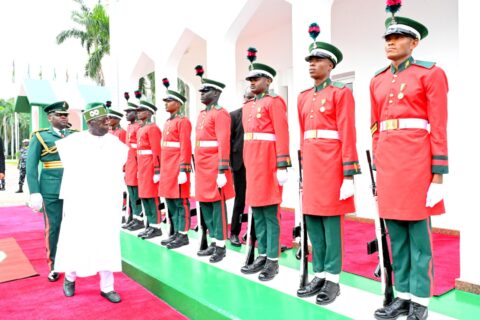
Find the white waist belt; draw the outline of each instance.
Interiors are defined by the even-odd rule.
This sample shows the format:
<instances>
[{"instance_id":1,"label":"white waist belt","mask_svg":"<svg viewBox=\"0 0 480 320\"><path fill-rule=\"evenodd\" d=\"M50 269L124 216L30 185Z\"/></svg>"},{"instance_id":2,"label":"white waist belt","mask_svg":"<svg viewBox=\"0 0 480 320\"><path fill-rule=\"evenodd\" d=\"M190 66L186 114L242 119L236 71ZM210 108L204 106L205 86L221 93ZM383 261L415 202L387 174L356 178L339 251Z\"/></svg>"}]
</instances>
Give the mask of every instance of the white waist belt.
<instances>
[{"instance_id":1,"label":"white waist belt","mask_svg":"<svg viewBox=\"0 0 480 320\"><path fill-rule=\"evenodd\" d=\"M132 144L134 143L130 144L131 148L136 149L137 149L137 144Z\"/></svg>"},{"instance_id":2,"label":"white waist belt","mask_svg":"<svg viewBox=\"0 0 480 320\"><path fill-rule=\"evenodd\" d=\"M332 130L308 130L304 132L304 140L318 138L330 139L334 139L339 140L339 135L338 131Z\"/></svg>"},{"instance_id":3,"label":"white waist belt","mask_svg":"<svg viewBox=\"0 0 480 320\"><path fill-rule=\"evenodd\" d=\"M404 119L391 119L380 122L380 132L388 130L403 129L423 129L428 131L428 127L429 125L428 121L424 119L414 118L406 118Z\"/></svg>"},{"instance_id":4,"label":"white waist belt","mask_svg":"<svg viewBox=\"0 0 480 320\"><path fill-rule=\"evenodd\" d=\"M153 154L152 151L153 150L137 150L137 154L140 155L151 155Z\"/></svg>"},{"instance_id":5,"label":"white waist belt","mask_svg":"<svg viewBox=\"0 0 480 320\"><path fill-rule=\"evenodd\" d=\"M180 148L180 142L166 141L162 141L162 147L169 147L176 148Z\"/></svg>"},{"instance_id":6,"label":"white waist belt","mask_svg":"<svg viewBox=\"0 0 480 320\"><path fill-rule=\"evenodd\" d=\"M249 133L244 133L244 140L255 140L272 141L276 141L276 136L275 134L267 133L258 133L253 132Z\"/></svg>"},{"instance_id":7,"label":"white waist belt","mask_svg":"<svg viewBox=\"0 0 480 320\"><path fill-rule=\"evenodd\" d=\"M196 144L197 147L218 147L218 141L197 141Z\"/></svg>"}]
</instances>

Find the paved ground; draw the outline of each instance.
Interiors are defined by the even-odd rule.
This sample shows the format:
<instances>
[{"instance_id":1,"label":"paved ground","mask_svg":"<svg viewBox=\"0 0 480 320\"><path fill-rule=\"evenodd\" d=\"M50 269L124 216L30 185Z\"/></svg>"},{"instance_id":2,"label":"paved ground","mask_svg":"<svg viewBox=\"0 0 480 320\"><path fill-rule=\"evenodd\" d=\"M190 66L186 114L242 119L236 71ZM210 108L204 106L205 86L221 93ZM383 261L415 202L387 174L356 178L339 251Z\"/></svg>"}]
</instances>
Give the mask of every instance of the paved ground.
<instances>
[{"instance_id":1,"label":"paved ground","mask_svg":"<svg viewBox=\"0 0 480 320\"><path fill-rule=\"evenodd\" d=\"M6 181L6 191L0 191L0 207L20 205L24 205L28 202L29 196L28 186L24 183L24 193L15 193L18 189L19 170L17 169L16 164L6 162L6 167L5 177Z\"/></svg>"}]
</instances>

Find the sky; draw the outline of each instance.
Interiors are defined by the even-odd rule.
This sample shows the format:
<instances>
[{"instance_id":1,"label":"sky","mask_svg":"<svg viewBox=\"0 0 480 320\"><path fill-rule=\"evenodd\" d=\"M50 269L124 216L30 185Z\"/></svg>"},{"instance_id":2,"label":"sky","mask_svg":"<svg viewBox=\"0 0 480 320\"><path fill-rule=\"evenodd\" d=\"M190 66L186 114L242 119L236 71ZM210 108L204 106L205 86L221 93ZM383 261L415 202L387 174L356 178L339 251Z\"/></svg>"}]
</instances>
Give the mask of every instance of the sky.
<instances>
[{"instance_id":1,"label":"sky","mask_svg":"<svg viewBox=\"0 0 480 320\"><path fill-rule=\"evenodd\" d=\"M87 57L86 51L81 46L79 41L75 39L68 40L60 45L56 45L56 35L62 31L77 26L70 18L71 12L79 7L73 0L0 0L0 11L2 15L0 31L0 98L6 99L17 95L22 82L27 76L30 65L30 79L39 79L40 69L44 80L52 80L55 72L57 81L66 81L66 70L68 70L69 81L77 81L77 73L80 83L92 83L83 78L84 68ZM98 0L84 0L89 7L93 7ZM15 83L12 83L13 60L15 64Z\"/></svg>"}]
</instances>

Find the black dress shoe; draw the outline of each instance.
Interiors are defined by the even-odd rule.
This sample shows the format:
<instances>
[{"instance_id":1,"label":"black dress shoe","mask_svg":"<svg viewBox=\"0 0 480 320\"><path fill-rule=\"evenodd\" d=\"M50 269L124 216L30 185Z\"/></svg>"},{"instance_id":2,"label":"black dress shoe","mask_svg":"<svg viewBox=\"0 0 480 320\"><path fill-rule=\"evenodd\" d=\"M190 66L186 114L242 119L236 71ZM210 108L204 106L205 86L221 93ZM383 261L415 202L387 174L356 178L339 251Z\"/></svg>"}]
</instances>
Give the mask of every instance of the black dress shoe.
<instances>
[{"instance_id":1,"label":"black dress shoe","mask_svg":"<svg viewBox=\"0 0 480 320\"><path fill-rule=\"evenodd\" d=\"M209 262L214 263L221 261L226 255L226 248L224 247L215 246L215 250L212 256L210 257Z\"/></svg>"},{"instance_id":2,"label":"black dress shoe","mask_svg":"<svg viewBox=\"0 0 480 320\"><path fill-rule=\"evenodd\" d=\"M336 297L340 295L340 287L338 283L335 283L328 280L327 279L324 283L324 284L316 298L316 303L320 305L326 305L331 303L335 301Z\"/></svg>"},{"instance_id":3,"label":"black dress shoe","mask_svg":"<svg viewBox=\"0 0 480 320\"><path fill-rule=\"evenodd\" d=\"M71 297L74 295L75 291L75 282L70 281L65 278L64 281L63 287L64 295L67 297Z\"/></svg>"},{"instance_id":4,"label":"black dress shoe","mask_svg":"<svg viewBox=\"0 0 480 320\"><path fill-rule=\"evenodd\" d=\"M199 250L197 253L198 256L210 256L214 254L216 245L215 246L215 242L212 242L208 248L203 250Z\"/></svg>"},{"instance_id":5,"label":"black dress shoe","mask_svg":"<svg viewBox=\"0 0 480 320\"><path fill-rule=\"evenodd\" d=\"M230 240L231 245L232 245L236 247L240 247L241 245L240 239L239 239L238 235L232 234L231 233Z\"/></svg>"},{"instance_id":6,"label":"black dress shoe","mask_svg":"<svg viewBox=\"0 0 480 320\"><path fill-rule=\"evenodd\" d=\"M258 277L260 281L267 281L271 280L278 274L279 270L278 260L273 260L267 259L267 260L263 269L259 275L259 277Z\"/></svg>"},{"instance_id":7,"label":"black dress shoe","mask_svg":"<svg viewBox=\"0 0 480 320\"><path fill-rule=\"evenodd\" d=\"M145 227L144 223L145 222L134 219L134 223L129 227L128 226L127 230L132 231L136 231L141 229Z\"/></svg>"},{"instance_id":8,"label":"black dress shoe","mask_svg":"<svg viewBox=\"0 0 480 320\"><path fill-rule=\"evenodd\" d=\"M146 235L147 231L151 228L150 227L146 227L146 228L137 234L137 237L142 238Z\"/></svg>"},{"instance_id":9,"label":"black dress shoe","mask_svg":"<svg viewBox=\"0 0 480 320\"><path fill-rule=\"evenodd\" d=\"M132 226L135 222L135 220L131 219L133 220L128 221L128 222L120 227L123 229L127 229Z\"/></svg>"},{"instance_id":10,"label":"black dress shoe","mask_svg":"<svg viewBox=\"0 0 480 320\"><path fill-rule=\"evenodd\" d=\"M167 244L167 248L170 249L175 249L189 244L189 239L187 234L178 233L177 237L171 242Z\"/></svg>"},{"instance_id":11,"label":"black dress shoe","mask_svg":"<svg viewBox=\"0 0 480 320\"><path fill-rule=\"evenodd\" d=\"M113 303L117 303L121 302L121 298L120 298L119 294L114 291L111 291L107 293L105 293L101 291L100 293L102 297L106 298L109 301Z\"/></svg>"},{"instance_id":12,"label":"black dress shoe","mask_svg":"<svg viewBox=\"0 0 480 320\"><path fill-rule=\"evenodd\" d=\"M161 229L152 227L148 227L145 232L142 236L139 236L143 239L149 239L163 235Z\"/></svg>"},{"instance_id":13,"label":"black dress shoe","mask_svg":"<svg viewBox=\"0 0 480 320\"><path fill-rule=\"evenodd\" d=\"M314 277L311 282L310 282L303 288L298 289L297 292L297 296L302 298L306 297L310 297L317 294L321 289L324 285L325 279L323 278Z\"/></svg>"},{"instance_id":14,"label":"black dress shoe","mask_svg":"<svg viewBox=\"0 0 480 320\"><path fill-rule=\"evenodd\" d=\"M266 263L267 259L267 257L265 256L258 256L253 262L252 264L243 266L241 269L241 272L245 274L253 274L261 271L264 267Z\"/></svg>"},{"instance_id":15,"label":"black dress shoe","mask_svg":"<svg viewBox=\"0 0 480 320\"><path fill-rule=\"evenodd\" d=\"M60 277L60 274L54 271L51 271L48 276L48 278L47 276L48 281L53 282L58 281Z\"/></svg>"},{"instance_id":16,"label":"black dress shoe","mask_svg":"<svg viewBox=\"0 0 480 320\"><path fill-rule=\"evenodd\" d=\"M170 236L166 239L161 241L160 244L165 246L169 244L170 243L175 240L178 234L179 233L174 233L174 234Z\"/></svg>"},{"instance_id":17,"label":"black dress shoe","mask_svg":"<svg viewBox=\"0 0 480 320\"><path fill-rule=\"evenodd\" d=\"M385 307L375 310L374 317L379 320L389 320L396 319L402 315L406 315L409 313L410 305L410 300L402 299L397 297L389 304Z\"/></svg>"},{"instance_id":18,"label":"black dress shoe","mask_svg":"<svg viewBox=\"0 0 480 320\"><path fill-rule=\"evenodd\" d=\"M423 320L427 319L428 315L428 307L424 306L412 301L410 304L409 312L407 318L407 320Z\"/></svg>"}]
</instances>

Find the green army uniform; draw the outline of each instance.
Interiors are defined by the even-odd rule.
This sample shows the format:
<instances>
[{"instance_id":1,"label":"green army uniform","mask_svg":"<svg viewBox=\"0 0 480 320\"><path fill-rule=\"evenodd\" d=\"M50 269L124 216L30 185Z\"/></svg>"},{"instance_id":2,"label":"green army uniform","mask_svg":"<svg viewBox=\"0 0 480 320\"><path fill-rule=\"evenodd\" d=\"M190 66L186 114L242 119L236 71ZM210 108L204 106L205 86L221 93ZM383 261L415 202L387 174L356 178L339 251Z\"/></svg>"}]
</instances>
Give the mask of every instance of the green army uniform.
<instances>
[{"instance_id":1,"label":"green army uniform","mask_svg":"<svg viewBox=\"0 0 480 320\"><path fill-rule=\"evenodd\" d=\"M55 142L75 132L73 129L64 129L58 132L52 127L43 129L33 132L31 137L26 166L27 180L29 188L31 194L40 193L43 199L43 206L42 210L44 214L46 247L49 270L53 272L58 239L62 218L63 204L63 200L59 199L59 195L63 171L63 167L56 147ZM68 104L63 102L47 106L44 111L48 113L53 111L67 114ZM42 165L39 171L39 165L40 161Z\"/></svg>"}]
</instances>

